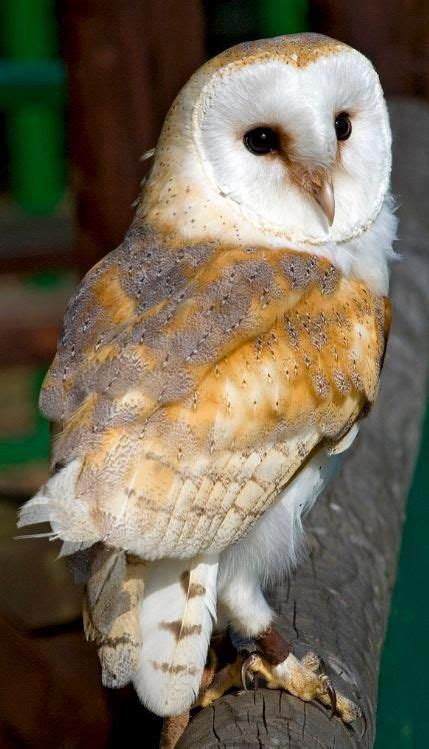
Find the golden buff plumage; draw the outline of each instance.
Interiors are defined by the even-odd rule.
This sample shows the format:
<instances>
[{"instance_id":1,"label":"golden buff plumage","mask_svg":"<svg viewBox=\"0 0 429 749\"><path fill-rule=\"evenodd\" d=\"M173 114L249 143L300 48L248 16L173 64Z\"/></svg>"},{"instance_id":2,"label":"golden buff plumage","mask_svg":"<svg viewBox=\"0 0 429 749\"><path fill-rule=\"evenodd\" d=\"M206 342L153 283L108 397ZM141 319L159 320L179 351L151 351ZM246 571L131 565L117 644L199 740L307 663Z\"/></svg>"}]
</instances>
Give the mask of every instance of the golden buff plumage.
<instances>
[{"instance_id":1,"label":"golden buff plumage","mask_svg":"<svg viewBox=\"0 0 429 749\"><path fill-rule=\"evenodd\" d=\"M269 686L332 705L347 723L359 716L358 706L340 694L334 701L332 684L318 669L315 655L298 662L273 628L274 615L263 594L263 582L281 576L297 561L303 516L329 481L342 451L353 442L359 421L376 398L390 322L388 268L396 226L390 194L390 130L383 95L375 71L363 56L343 44L315 35L301 35L241 45L218 56L197 71L179 95L166 120L132 225L122 245L89 271L69 304L57 353L42 389L40 410L53 424L51 479L21 510L21 525L48 520L85 585L84 624L87 637L97 641L105 685L121 686L132 680L143 703L161 716L185 714L196 701L202 706L233 683L231 672L216 675L216 692L203 675L213 627L255 640L259 655L235 669L262 674Z\"/></svg>"},{"instance_id":2,"label":"golden buff plumage","mask_svg":"<svg viewBox=\"0 0 429 749\"><path fill-rule=\"evenodd\" d=\"M67 312L64 334L41 395L41 409L58 427L52 450L52 465L64 465L78 458L82 463L76 485L76 503L88 506L90 512L81 514L86 526L66 529L70 541L108 541L149 559L167 556L191 556L203 550L218 551L243 536L318 444L340 440L375 397L385 342L385 299L372 294L362 282L346 279L326 260L286 249L273 251L261 247L175 246L171 238L135 227L121 247L96 266L84 280ZM120 517L126 505L126 528Z\"/></svg>"}]
</instances>

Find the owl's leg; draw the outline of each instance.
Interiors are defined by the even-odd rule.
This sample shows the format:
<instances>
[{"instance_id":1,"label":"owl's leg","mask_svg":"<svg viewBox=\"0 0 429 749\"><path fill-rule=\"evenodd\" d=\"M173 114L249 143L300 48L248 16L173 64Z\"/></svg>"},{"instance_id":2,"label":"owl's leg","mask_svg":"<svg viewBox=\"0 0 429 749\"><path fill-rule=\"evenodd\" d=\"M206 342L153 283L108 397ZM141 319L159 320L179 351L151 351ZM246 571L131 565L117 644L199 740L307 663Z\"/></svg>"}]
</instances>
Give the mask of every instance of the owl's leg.
<instances>
[{"instance_id":1,"label":"owl's leg","mask_svg":"<svg viewBox=\"0 0 429 749\"><path fill-rule=\"evenodd\" d=\"M331 707L332 714L337 713L347 724L360 716L360 710L352 701L335 691L328 676L317 672L321 661L312 653L308 653L300 660L292 654L292 644L283 639L273 626L274 614L265 599L260 586L251 571L242 568L222 584L218 592L220 602L224 615L245 643L244 653L239 649L238 657L215 674L207 688L200 693L198 704L204 706L217 699L230 689L246 687L248 679L254 680L261 676L268 688L285 690L305 701L317 700L323 704Z\"/></svg>"},{"instance_id":2,"label":"owl's leg","mask_svg":"<svg viewBox=\"0 0 429 749\"><path fill-rule=\"evenodd\" d=\"M225 628L216 632L212 637L199 693L198 697L193 706L194 707L204 707L220 697L232 688L241 686L241 670L243 659L237 655L237 651L233 645L225 626ZM246 656L250 653L246 652Z\"/></svg>"},{"instance_id":3,"label":"owl's leg","mask_svg":"<svg viewBox=\"0 0 429 749\"><path fill-rule=\"evenodd\" d=\"M249 677L256 684L259 676L264 680L268 688L285 690L304 701L316 700L331 708L331 714L338 714L345 723L350 723L361 716L360 708L345 696L335 690L328 676L322 673L317 673L321 661L314 653L308 652L300 660L291 653L291 644L284 640L274 628L270 627L267 631L253 638L257 650L251 653L238 653L236 658L214 674L212 679L201 691L195 706L205 707L221 697L229 690L246 688Z\"/></svg>"},{"instance_id":4,"label":"owl's leg","mask_svg":"<svg viewBox=\"0 0 429 749\"><path fill-rule=\"evenodd\" d=\"M212 679L201 690L195 706L203 707L218 699L232 688L243 689L242 674L243 664L254 648L254 642L258 633L267 629L273 618L273 613L267 602L255 577L243 568L242 572L235 570L234 576L223 581L218 589L219 602L218 611L218 624L224 631L228 625L236 632L240 634L241 640L238 649L233 645L227 632L214 637L211 650L216 652L217 664L221 668L216 668Z\"/></svg>"}]
</instances>

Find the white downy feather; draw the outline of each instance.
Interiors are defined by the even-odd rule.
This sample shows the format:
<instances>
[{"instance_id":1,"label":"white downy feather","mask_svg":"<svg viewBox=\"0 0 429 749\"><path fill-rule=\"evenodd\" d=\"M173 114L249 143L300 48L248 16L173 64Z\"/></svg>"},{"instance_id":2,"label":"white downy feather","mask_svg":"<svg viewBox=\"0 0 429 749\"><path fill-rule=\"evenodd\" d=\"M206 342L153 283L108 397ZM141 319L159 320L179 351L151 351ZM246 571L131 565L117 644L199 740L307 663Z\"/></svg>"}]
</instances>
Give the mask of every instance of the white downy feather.
<instances>
[{"instance_id":1,"label":"white downy feather","mask_svg":"<svg viewBox=\"0 0 429 749\"><path fill-rule=\"evenodd\" d=\"M90 505L86 501L76 499L76 484L81 468L81 460L75 459L69 463L57 473L52 476L33 498L28 501L19 510L18 528L43 522L49 522L52 528L51 541L60 538L64 541L61 552L61 556L74 553L76 551L87 548L100 539L89 511Z\"/></svg>"},{"instance_id":2,"label":"white downy feather","mask_svg":"<svg viewBox=\"0 0 429 749\"><path fill-rule=\"evenodd\" d=\"M134 685L143 703L153 712L161 716L179 714L189 708L198 694L212 630L216 615L216 584L218 565L218 555L201 555L191 560L175 559L164 559L148 565L144 596L140 611L142 646L139 665L134 680Z\"/></svg>"},{"instance_id":3,"label":"white downy feather","mask_svg":"<svg viewBox=\"0 0 429 749\"><path fill-rule=\"evenodd\" d=\"M305 552L302 518L311 508L319 495L329 483L341 464L341 455L332 454L320 449L279 495L276 501L264 514L245 537L235 544L224 550L221 555L218 582L218 597L221 604L226 603L230 608L232 604L242 601L247 610L240 612L239 616L256 628L257 615L254 604L245 606L243 587L251 589L249 583L243 582L246 578L251 581L254 589L255 581L264 586L273 584L289 573L297 564ZM261 613L262 619L267 615L263 607ZM241 586L240 595L237 594L236 586ZM353 429L353 437L357 433Z\"/></svg>"}]
</instances>

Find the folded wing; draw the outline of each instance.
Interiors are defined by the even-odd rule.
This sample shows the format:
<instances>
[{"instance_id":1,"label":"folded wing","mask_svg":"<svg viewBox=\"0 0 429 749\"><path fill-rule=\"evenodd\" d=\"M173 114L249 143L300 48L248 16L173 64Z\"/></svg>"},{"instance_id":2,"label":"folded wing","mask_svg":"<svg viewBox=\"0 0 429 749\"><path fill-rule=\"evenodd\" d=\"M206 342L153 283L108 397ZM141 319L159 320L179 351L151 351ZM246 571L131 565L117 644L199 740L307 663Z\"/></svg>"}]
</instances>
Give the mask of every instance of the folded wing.
<instances>
[{"instance_id":1,"label":"folded wing","mask_svg":"<svg viewBox=\"0 0 429 749\"><path fill-rule=\"evenodd\" d=\"M53 449L53 462L60 471L23 512L22 520L49 517L56 533L74 549L100 541L148 559L197 555L203 551L216 552L242 537L321 442L341 440L376 395L385 342L388 315L384 298L374 296L361 282L344 278L326 259L286 249L231 248L215 245L184 247L140 231L92 270L81 285L66 315L64 334L43 390L41 404L46 416L59 426ZM58 479L68 469L71 477L67 483Z\"/></svg>"}]
</instances>

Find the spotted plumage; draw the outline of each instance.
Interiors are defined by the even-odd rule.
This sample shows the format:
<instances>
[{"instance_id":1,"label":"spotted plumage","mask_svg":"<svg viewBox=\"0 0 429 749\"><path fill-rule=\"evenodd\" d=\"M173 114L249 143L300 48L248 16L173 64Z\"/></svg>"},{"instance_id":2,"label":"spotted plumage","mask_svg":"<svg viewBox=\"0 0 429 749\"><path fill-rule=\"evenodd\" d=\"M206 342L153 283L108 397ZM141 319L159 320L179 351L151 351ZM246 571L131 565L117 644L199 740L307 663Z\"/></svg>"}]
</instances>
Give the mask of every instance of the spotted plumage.
<instances>
[{"instance_id":1,"label":"spotted plumage","mask_svg":"<svg viewBox=\"0 0 429 749\"><path fill-rule=\"evenodd\" d=\"M376 75L367 60L346 46L313 34L241 45L220 55L197 72L180 94L168 115L133 223L122 245L94 267L82 282L68 308L57 353L42 389L40 408L54 425L51 480L21 511L21 524L47 519L77 562L86 554L85 630L98 645L105 683L117 687L132 679L144 703L160 715L177 715L190 706L198 694L212 628L230 623L244 636L259 637L263 648L273 616L262 594L261 581L277 576L297 559L302 513L310 507L330 477L337 456L354 440L358 422L376 398L390 320L387 265L395 228L389 192L390 138L386 111ZM245 134L257 128L281 134L269 142L279 147L251 152ZM346 118L350 143L336 138L336 112ZM312 88L317 75L331 98L324 112L320 93ZM364 143L372 134L372 173L367 175ZM305 87L314 100L294 100ZM334 87L341 71L349 80Z\"/></svg>"},{"instance_id":2,"label":"spotted plumage","mask_svg":"<svg viewBox=\"0 0 429 749\"><path fill-rule=\"evenodd\" d=\"M88 274L67 313L64 334L42 392L41 405L45 414L59 427L52 449L52 464L80 461L73 515L81 514L75 527L71 521L60 535L72 542L106 542L152 560L160 556L189 556L205 551L218 551L233 541L258 519L308 454L322 441L340 439L375 395L385 340L385 299L370 292L362 282L344 279L330 263L309 254L263 248L205 247L198 258L198 248L175 247L167 236L164 243L151 231L132 231L124 244ZM146 268L146 254L152 253L157 261ZM140 276L146 279L135 293Z\"/></svg>"}]
</instances>

